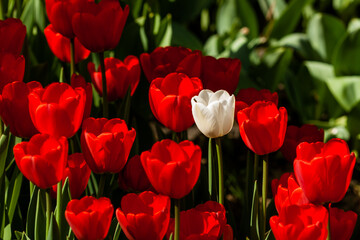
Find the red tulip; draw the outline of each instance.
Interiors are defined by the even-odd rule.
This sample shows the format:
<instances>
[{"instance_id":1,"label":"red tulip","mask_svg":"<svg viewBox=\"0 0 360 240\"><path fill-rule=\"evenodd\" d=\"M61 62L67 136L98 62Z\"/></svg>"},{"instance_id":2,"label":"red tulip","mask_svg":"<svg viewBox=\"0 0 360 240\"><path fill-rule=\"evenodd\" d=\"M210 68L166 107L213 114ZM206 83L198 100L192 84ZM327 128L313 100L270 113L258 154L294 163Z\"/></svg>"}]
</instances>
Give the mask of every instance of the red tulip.
<instances>
[{"instance_id":1,"label":"red tulip","mask_svg":"<svg viewBox=\"0 0 360 240\"><path fill-rule=\"evenodd\" d=\"M349 186L356 160L354 153L350 153L347 143L344 140L335 138L325 143L321 142L311 143L304 142L298 145L297 150L297 155L294 161L294 171L299 184L310 202L314 203L333 202L339 202L344 196Z\"/></svg>"},{"instance_id":2,"label":"red tulip","mask_svg":"<svg viewBox=\"0 0 360 240\"><path fill-rule=\"evenodd\" d=\"M0 52L3 53L10 53L16 56L20 55L22 50L23 44L26 34L26 28L24 24L22 23L20 19L10 18L4 20L0 20Z\"/></svg>"},{"instance_id":3,"label":"red tulip","mask_svg":"<svg viewBox=\"0 0 360 240\"><path fill-rule=\"evenodd\" d=\"M76 12L80 11L80 7L90 0L45 0L47 16L48 16L50 22L53 26L56 31L68 38L74 38L74 34L72 26L72 18Z\"/></svg>"},{"instance_id":4,"label":"red tulip","mask_svg":"<svg viewBox=\"0 0 360 240\"><path fill-rule=\"evenodd\" d=\"M32 137L29 142L22 142L14 146L13 150L16 163L19 169L27 179L28 179L40 188L44 189L48 188L57 183L62 179L63 173L66 165L68 150L68 143L66 137L61 137L58 139L52 137L46 134L37 134Z\"/></svg>"},{"instance_id":5,"label":"red tulip","mask_svg":"<svg viewBox=\"0 0 360 240\"><path fill-rule=\"evenodd\" d=\"M84 191L86 187L91 174L91 171L89 167L86 162L82 153L74 153L70 155L69 154L66 167L62 178L63 183L63 185L67 177L68 178L70 191L72 200L73 199L78 199ZM51 190L53 195L56 196L57 189L57 185L53 185Z\"/></svg>"},{"instance_id":6,"label":"red tulip","mask_svg":"<svg viewBox=\"0 0 360 240\"><path fill-rule=\"evenodd\" d=\"M224 231L230 231L226 225L227 225L226 212L225 207L221 204L217 202L213 201L208 201L203 204L198 205L194 208L197 210L201 212L208 212L214 216L219 222L220 226L220 231L218 237L219 240L221 236Z\"/></svg>"},{"instance_id":7,"label":"red tulip","mask_svg":"<svg viewBox=\"0 0 360 240\"><path fill-rule=\"evenodd\" d=\"M288 126L286 132L285 139L283 145L280 150L281 151L283 155L288 161L293 162L296 156L296 147L302 142L306 142L310 143L317 142L323 142L324 140L324 131L323 129L319 129L314 125L306 124L300 127L294 126Z\"/></svg>"},{"instance_id":8,"label":"red tulip","mask_svg":"<svg viewBox=\"0 0 360 240\"><path fill-rule=\"evenodd\" d=\"M240 134L246 146L258 155L262 155L277 151L282 146L285 135L287 123L287 113L286 109L282 107L279 110L273 102L258 101L249 107L242 110L237 113L237 117L239 125Z\"/></svg>"},{"instance_id":9,"label":"red tulip","mask_svg":"<svg viewBox=\"0 0 360 240\"><path fill-rule=\"evenodd\" d=\"M134 157L130 158L125 166L119 174L118 182L120 186L123 190L130 191L135 191L140 192L148 190L151 188L151 184L146 174L141 162L140 157L139 155L135 155Z\"/></svg>"},{"instance_id":10,"label":"red tulip","mask_svg":"<svg viewBox=\"0 0 360 240\"><path fill-rule=\"evenodd\" d=\"M248 88L246 89L240 89L236 97L235 109L235 113L236 113L241 110L250 106L257 101L269 101L273 102L277 107L278 105L278 96L277 92L272 93L269 89L264 89L258 90L254 88Z\"/></svg>"},{"instance_id":11,"label":"red tulip","mask_svg":"<svg viewBox=\"0 0 360 240\"><path fill-rule=\"evenodd\" d=\"M78 200L76 199L69 202L66 208L65 217L75 235L77 239L82 240L94 240L105 239L108 233L110 227L114 209L111 203L110 199L104 197L97 199L91 196L86 196Z\"/></svg>"},{"instance_id":12,"label":"red tulip","mask_svg":"<svg viewBox=\"0 0 360 240\"><path fill-rule=\"evenodd\" d=\"M118 59L114 58L105 58L105 70L107 86L108 100L113 101L125 97L130 86L131 88L131 96L133 95L138 85L140 78L140 68L139 61L136 56L129 55L123 62ZM102 96L102 75L101 70L99 65L97 72L95 69L95 65L91 61L88 65L88 70L90 74L93 83L96 89L100 96Z\"/></svg>"},{"instance_id":13,"label":"red tulip","mask_svg":"<svg viewBox=\"0 0 360 240\"><path fill-rule=\"evenodd\" d=\"M172 73L163 78L158 78L152 81L149 90L149 98L151 110L156 118L165 126L176 132L180 132L185 130L195 123L192 114L191 98L199 93L202 89L202 84L199 78L190 78L186 75L182 73Z\"/></svg>"},{"instance_id":14,"label":"red tulip","mask_svg":"<svg viewBox=\"0 0 360 240\"><path fill-rule=\"evenodd\" d=\"M98 4L93 1L88 1L81 6L80 12L75 13L72 19L72 25L74 33L79 40L85 47L93 52L101 52L115 48L119 41L129 12L129 8L127 4L124 9L122 9L118 0L103 0Z\"/></svg>"},{"instance_id":15,"label":"red tulip","mask_svg":"<svg viewBox=\"0 0 360 240\"><path fill-rule=\"evenodd\" d=\"M170 198L166 196L154 194L153 192L147 191L138 195L133 193L130 193L124 196L121 201L121 208L116 209L116 215L121 227L128 239L133 240L145 240L149 239L154 240L162 240L167 230L170 217Z\"/></svg>"},{"instance_id":16,"label":"red tulip","mask_svg":"<svg viewBox=\"0 0 360 240\"><path fill-rule=\"evenodd\" d=\"M10 127L10 132L16 136L25 138L29 138L39 132L35 127L31 119L29 111L29 105L28 96L31 92L38 91L43 91L42 87L40 83L35 81L27 83L21 82L15 81L17 82L10 83L5 86L3 90L2 95L0 95L0 114L1 118L5 124Z\"/></svg>"},{"instance_id":17,"label":"red tulip","mask_svg":"<svg viewBox=\"0 0 360 240\"><path fill-rule=\"evenodd\" d=\"M86 94L83 88L76 88L74 89L69 85L65 83L53 83L48 85L42 93L33 92L29 94L29 110L31 118L36 128L42 133L46 133L55 137L64 136L68 138L72 137L79 129L82 121L86 99Z\"/></svg>"},{"instance_id":18,"label":"red tulip","mask_svg":"<svg viewBox=\"0 0 360 240\"><path fill-rule=\"evenodd\" d=\"M23 56L18 56L14 55L11 53L7 53L3 54L0 54L0 92L2 92L6 84L17 81L23 81L24 74L25 70L25 60Z\"/></svg>"},{"instance_id":19,"label":"red tulip","mask_svg":"<svg viewBox=\"0 0 360 240\"><path fill-rule=\"evenodd\" d=\"M204 89L209 89L215 92L222 89L227 91L230 95L233 94L237 87L239 80L240 71L241 67L241 63L239 59L224 58L216 59L210 56L202 56L202 73L200 78L203 83Z\"/></svg>"},{"instance_id":20,"label":"red tulip","mask_svg":"<svg viewBox=\"0 0 360 240\"><path fill-rule=\"evenodd\" d=\"M283 206L294 205L304 205L309 203L309 201L304 193L302 189L297 182L297 181L294 174L292 173L286 173L281 176L280 180L278 179L274 179L271 184L275 205L278 212L279 214Z\"/></svg>"},{"instance_id":21,"label":"red tulip","mask_svg":"<svg viewBox=\"0 0 360 240\"><path fill-rule=\"evenodd\" d=\"M116 173L120 172L126 163L133 143L136 135L136 133L134 129L129 130L124 120L117 118L111 119L101 118L97 119L90 117L84 121L82 129L81 142L81 147L86 161L93 172L98 173L102 173L109 172Z\"/></svg>"},{"instance_id":22,"label":"red tulip","mask_svg":"<svg viewBox=\"0 0 360 240\"><path fill-rule=\"evenodd\" d=\"M220 233L221 229L221 225L218 219L212 214L206 211L199 211L193 208L189 210L180 212L180 240L218 240ZM167 238L169 240L170 234L174 232L174 218L170 219L169 227L167 233Z\"/></svg>"},{"instance_id":23,"label":"red tulip","mask_svg":"<svg viewBox=\"0 0 360 240\"><path fill-rule=\"evenodd\" d=\"M183 47L177 47L169 46L167 47L158 47L151 53L144 53L140 55L140 59L143 70L147 78L150 83L156 78L164 78L169 74L175 72L184 73L190 77L200 77L201 71L201 51L196 51L192 52L191 50Z\"/></svg>"},{"instance_id":24,"label":"red tulip","mask_svg":"<svg viewBox=\"0 0 360 240\"><path fill-rule=\"evenodd\" d=\"M71 59L70 52L70 38L68 38L56 31L52 25L50 24L44 29L44 33L48 44L51 50L55 56L61 60L61 61L70 63ZM74 49L75 55L75 63L77 63L85 59L89 56L90 52L88 49L87 49L80 43L76 37L75 37L74 41L75 51Z\"/></svg>"},{"instance_id":25,"label":"red tulip","mask_svg":"<svg viewBox=\"0 0 360 240\"><path fill-rule=\"evenodd\" d=\"M171 197L172 198L180 199L186 195L191 191L198 179L200 173L201 163L201 150L199 146L195 145L190 141L184 141L178 144L171 140L166 139L155 143L150 151L146 151L141 154L141 161L147 175L152 185L157 192Z\"/></svg>"},{"instance_id":26,"label":"red tulip","mask_svg":"<svg viewBox=\"0 0 360 240\"><path fill-rule=\"evenodd\" d=\"M83 121L89 117L90 117L92 104L93 96L91 83L86 82L83 76L82 76L78 74L74 73L71 78L71 85L74 89L79 87L84 89L86 94L86 100L83 117Z\"/></svg>"},{"instance_id":27,"label":"red tulip","mask_svg":"<svg viewBox=\"0 0 360 240\"><path fill-rule=\"evenodd\" d=\"M299 206L295 205L285 206L281 211L278 216L272 216L270 219L270 224L272 231L274 235L277 240L320 240L325 240L327 236L328 213L325 207L310 204Z\"/></svg>"},{"instance_id":28,"label":"red tulip","mask_svg":"<svg viewBox=\"0 0 360 240\"><path fill-rule=\"evenodd\" d=\"M356 224L357 219L357 215L356 213L352 211L348 211L346 212L341 209L335 208L331 208L330 206L330 221L331 235L331 239L340 240L349 240L351 237Z\"/></svg>"}]
</instances>

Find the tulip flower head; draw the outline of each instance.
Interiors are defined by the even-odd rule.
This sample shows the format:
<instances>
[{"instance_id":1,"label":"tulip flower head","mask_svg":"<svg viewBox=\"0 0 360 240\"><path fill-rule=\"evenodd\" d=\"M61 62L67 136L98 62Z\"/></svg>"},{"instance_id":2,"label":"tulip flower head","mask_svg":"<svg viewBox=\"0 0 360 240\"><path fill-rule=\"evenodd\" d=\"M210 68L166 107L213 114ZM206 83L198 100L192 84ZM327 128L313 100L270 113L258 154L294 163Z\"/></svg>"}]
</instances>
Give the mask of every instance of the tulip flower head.
<instances>
[{"instance_id":1,"label":"tulip flower head","mask_svg":"<svg viewBox=\"0 0 360 240\"><path fill-rule=\"evenodd\" d=\"M158 195L150 191L146 191L139 194L130 193L124 196L121 200L121 208L116 209L116 216L122 229L129 240L145 240L149 239L154 240L162 240L167 230L170 218L170 199L168 196Z\"/></svg>"},{"instance_id":2,"label":"tulip flower head","mask_svg":"<svg viewBox=\"0 0 360 240\"><path fill-rule=\"evenodd\" d=\"M199 78L190 78L186 75L182 73L172 73L163 78L158 78L152 81L149 90L149 100L151 109L155 117L166 127L176 132L181 132L193 125L194 121L191 110L191 98L199 93L203 88L202 84Z\"/></svg>"},{"instance_id":3,"label":"tulip flower head","mask_svg":"<svg viewBox=\"0 0 360 240\"><path fill-rule=\"evenodd\" d=\"M29 105L28 96L31 92L44 90L39 82L34 81L27 83L16 81L15 82L7 84L4 88L0 97L0 114L1 118L5 124L10 127L10 131L13 135L25 138L30 138L38 132L33 123L30 116L29 109Z\"/></svg>"},{"instance_id":4,"label":"tulip flower head","mask_svg":"<svg viewBox=\"0 0 360 240\"><path fill-rule=\"evenodd\" d=\"M105 239L108 233L111 223L114 209L111 203L110 199L104 197L97 199L91 196L85 196L79 200L75 199L70 201L67 206L65 212L65 217L67 221L75 235L77 239L82 240L94 240Z\"/></svg>"},{"instance_id":5,"label":"tulip flower head","mask_svg":"<svg viewBox=\"0 0 360 240\"><path fill-rule=\"evenodd\" d=\"M301 205L303 206L293 205L285 206L281 211L278 216L272 216L270 219L270 225L273 233L275 237L275 239L280 240L326 240L328 232L327 228L328 222L328 212L326 208L322 206L316 206L311 204Z\"/></svg>"},{"instance_id":6,"label":"tulip flower head","mask_svg":"<svg viewBox=\"0 0 360 240\"><path fill-rule=\"evenodd\" d=\"M230 132L233 126L234 118L235 103L235 99L234 95L230 95L224 90L220 90L214 93L210 90L205 89L201 91L198 96L194 96L191 100L193 117L197 126L202 133L209 138L214 138L221 137L225 135Z\"/></svg>"},{"instance_id":7,"label":"tulip flower head","mask_svg":"<svg viewBox=\"0 0 360 240\"><path fill-rule=\"evenodd\" d=\"M152 185L156 191L164 195L170 196L172 198L180 199L188 194L194 187L199 177L201 165L201 151L200 147L187 140L179 143L166 139L155 143L152 147L150 151L146 151L141 154L141 160L145 171Z\"/></svg>"},{"instance_id":8,"label":"tulip flower head","mask_svg":"<svg viewBox=\"0 0 360 240\"><path fill-rule=\"evenodd\" d=\"M246 146L258 155L262 155L277 151L282 146L285 136L287 124L287 118L288 118L286 109L283 107L278 108L273 102L257 101L249 107L238 112L237 115L239 126L240 134Z\"/></svg>"},{"instance_id":9,"label":"tulip flower head","mask_svg":"<svg viewBox=\"0 0 360 240\"><path fill-rule=\"evenodd\" d=\"M311 143L304 142L298 145L297 150L297 154L293 164L295 175L300 185L310 202L315 203L333 202L333 203L341 201L345 195L350 183L356 159L355 154L350 152L347 144L343 139L334 138L325 143L321 142Z\"/></svg>"},{"instance_id":10,"label":"tulip flower head","mask_svg":"<svg viewBox=\"0 0 360 240\"><path fill-rule=\"evenodd\" d=\"M101 118L97 119L90 117L83 122L83 129L81 137L81 147L85 157L85 159L92 171L96 173L102 173L109 172L116 173L120 172L126 163L137 132L133 129L129 130L124 120L117 118L111 119Z\"/></svg>"},{"instance_id":11,"label":"tulip flower head","mask_svg":"<svg viewBox=\"0 0 360 240\"><path fill-rule=\"evenodd\" d=\"M64 136L68 138L72 137L78 130L82 122L86 99L86 91L82 88L72 88L69 84L56 82L49 85L41 92L33 92L29 94L29 110L32 121L39 132L46 133L55 137Z\"/></svg>"},{"instance_id":12,"label":"tulip flower head","mask_svg":"<svg viewBox=\"0 0 360 240\"><path fill-rule=\"evenodd\" d=\"M62 178L67 161L68 151L68 143L66 137L55 138L46 134L36 134L31 138L29 142L22 142L14 146L13 150L15 161L19 169L27 179L28 179L40 188L45 189L49 188L58 183Z\"/></svg>"}]
</instances>

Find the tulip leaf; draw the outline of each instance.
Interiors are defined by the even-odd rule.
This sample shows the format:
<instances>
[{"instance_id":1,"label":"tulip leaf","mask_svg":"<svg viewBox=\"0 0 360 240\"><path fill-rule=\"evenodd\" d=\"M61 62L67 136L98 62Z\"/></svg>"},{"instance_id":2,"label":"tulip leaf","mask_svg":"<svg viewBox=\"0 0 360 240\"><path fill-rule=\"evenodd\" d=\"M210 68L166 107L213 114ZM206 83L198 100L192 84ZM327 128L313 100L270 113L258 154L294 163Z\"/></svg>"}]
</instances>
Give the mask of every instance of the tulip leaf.
<instances>
[{"instance_id":1,"label":"tulip leaf","mask_svg":"<svg viewBox=\"0 0 360 240\"><path fill-rule=\"evenodd\" d=\"M326 82L328 87L335 98L345 111L349 112L349 111L357 105L360 101L360 77L358 76L350 76L346 77L340 77L328 79L326 79Z\"/></svg>"},{"instance_id":2,"label":"tulip leaf","mask_svg":"<svg viewBox=\"0 0 360 240\"><path fill-rule=\"evenodd\" d=\"M54 213L51 213L50 222L47 236L46 240L58 240L60 239L59 236L60 235L57 223L55 218L53 214ZM61 238L64 239L66 238Z\"/></svg>"},{"instance_id":3,"label":"tulip leaf","mask_svg":"<svg viewBox=\"0 0 360 240\"><path fill-rule=\"evenodd\" d=\"M251 214L250 217L250 229L251 239L254 240L258 240L260 239L259 234L259 198L257 184L257 180L255 180L254 185L252 200Z\"/></svg>"},{"instance_id":4,"label":"tulip leaf","mask_svg":"<svg viewBox=\"0 0 360 240\"><path fill-rule=\"evenodd\" d=\"M27 233L23 232L15 231L14 233L17 240L32 240L25 234Z\"/></svg>"},{"instance_id":5,"label":"tulip leaf","mask_svg":"<svg viewBox=\"0 0 360 240\"><path fill-rule=\"evenodd\" d=\"M334 51L333 59L333 63L335 70L336 76L351 75L360 75L360 64L353 64L360 62L360 28L355 31L350 32L339 41L339 43Z\"/></svg>"},{"instance_id":6,"label":"tulip leaf","mask_svg":"<svg viewBox=\"0 0 360 240\"><path fill-rule=\"evenodd\" d=\"M237 17L236 6L236 0L224 0L218 8L216 15L216 26L217 32L220 36L226 33L230 33L236 24L237 25L239 26L240 24L239 18Z\"/></svg>"},{"instance_id":7,"label":"tulip leaf","mask_svg":"<svg viewBox=\"0 0 360 240\"><path fill-rule=\"evenodd\" d=\"M287 35L282 38L277 42L276 41L276 46L286 47L294 49L297 53L301 55L304 59L319 60L321 59L319 55L318 55L316 51L314 51L310 43L309 37L304 33L292 33Z\"/></svg>"},{"instance_id":8,"label":"tulip leaf","mask_svg":"<svg viewBox=\"0 0 360 240\"><path fill-rule=\"evenodd\" d=\"M281 16L282 12L286 9L287 5L285 1L283 0L258 0L259 5L262 11L264 16L268 18L272 18L277 19Z\"/></svg>"},{"instance_id":9,"label":"tulip leaf","mask_svg":"<svg viewBox=\"0 0 360 240\"><path fill-rule=\"evenodd\" d=\"M337 18L330 15L318 13L313 16L310 20L307 27L307 34L309 38L311 45L316 52L321 56L322 60L327 62L331 62L331 61L335 47L339 41L346 33L345 26L341 20Z\"/></svg>"},{"instance_id":10,"label":"tulip leaf","mask_svg":"<svg viewBox=\"0 0 360 240\"><path fill-rule=\"evenodd\" d=\"M237 9L237 13L240 18L242 25L242 26L250 28L249 29L249 33L248 35L250 39L252 39L258 36L259 30L258 22L256 14L253 8L249 2L248 0L236 0Z\"/></svg>"},{"instance_id":11,"label":"tulip leaf","mask_svg":"<svg viewBox=\"0 0 360 240\"><path fill-rule=\"evenodd\" d=\"M9 146L10 130L7 126L3 134L1 135L0 140L0 176L1 178L3 174L5 169L6 161Z\"/></svg>"},{"instance_id":12,"label":"tulip leaf","mask_svg":"<svg viewBox=\"0 0 360 240\"><path fill-rule=\"evenodd\" d=\"M61 198L59 194L57 200L57 205L55 211L56 218L57 222L57 225L59 225L60 237L60 239L64 239L69 229L69 226L66 220L65 215L66 206L71 199L71 196L69 186L69 180L67 177L62 187L62 191ZM57 209L61 209L60 211Z\"/></svg>"},{"instance_id":13,"label":"tulip leaf","mask_svg":"<svg viewBox=\"0 0 360 240\"><path fill-rule=\"evenodd\" d=\"M173 231L170 235L168 240L173 240Z\"/></svg>"},{"instance_id":14,"label":"tulip leaf","mask_svg":"<svg viewBox=\"0 0 360 240\"><path fill-rule=\"evenodd\" d=\"M301 17L302 13L302 9L311 2L314 0L291 0L286 9L284 10L279 18L275 20L273 28L272 27L271 37L274 38L278 39L294 31Z\"/></svg>"},{"instance_id":15,"label":"tulip leaf","mask_svg":"<svg viewBox=\"0 0 360 240\"><path fill-rule=\"evenodd\" d=\"M34 239L36 240L40 240L45 239L46 227L46 221L44 209L45 209L45 202L43 194L41 192L43 191L40 189L36 190L38 191L34 191L37 196L36 203L34 223L35 223L34 228Z\"/></svg>"},{"instance_id":16,"label":"tulip leaf","mask_svg":"<svg viewBox=\"0 0 360 240\"><path fill-rule=\"evenodd\" d=\"M39 190L36 186L35 188L32 192L32 194L28 207L27 215L26 228L26 232L30 239L34 239L35 220L36 206L38 195L38 190Z\"/></svg>"},{"instance_id":17,"label":"tulip leaf","mask_svg":"<svg viewBox=\"0 0 360 240\"><path fill-rule=\"evenodd\" d=\"M113 240L115 240L119 239L121 232L122 228L121 230L121 227L119 223L117 223L115 231L113 235Z\"/></svg>"},{"instance_id":18,"label":"tulip leaf","mask_svg":"<svg viewBox=\"0 0 360 240\"><path fill-rule=\"evenodd\" d=\"M18 201L21 189L23 176L17 167L16 166L13 172L11 180L9 184L7 195L7 201L6 205L8 206L8 213L9 221L12 222Z\"/></svg>"},{"instance_id":19,"label":"tulip leaf","mask_svg":"<svg viewBox=\"0 0 360 240\"><path fill-rule=\"evenodd\" d=\"M4 173L0 178L0 238L3 237L4 232L6 215L7 215L5 205L5 200L6 182L6 177Z\"/></svg>"},{"instance_id":20,"label":"tulip leaf","mask_svg":"<svg viewBox=\"0 0 360 240\"><path fill-rule=\"evenodd\" d=\"M172 34L172 19L170 14L168 14L161 22L159 30L155 38L155 42L156 46L162 46L160 47L168 46L171 44Z\"/></svg>"},{"instance_id":21,"label":"tulip leaf","mask_svg":"<svg viewBox=\"0 0 360 240\"><path fill-rule=\"evenodd\" d=\"M202 44L200 40L191 32L183 25L173 21L172 26L172 33L173 33L171 41L171 45L178 46L180 46L188 48L192 50L202 50Z\"/></svg>"}]
</instances>

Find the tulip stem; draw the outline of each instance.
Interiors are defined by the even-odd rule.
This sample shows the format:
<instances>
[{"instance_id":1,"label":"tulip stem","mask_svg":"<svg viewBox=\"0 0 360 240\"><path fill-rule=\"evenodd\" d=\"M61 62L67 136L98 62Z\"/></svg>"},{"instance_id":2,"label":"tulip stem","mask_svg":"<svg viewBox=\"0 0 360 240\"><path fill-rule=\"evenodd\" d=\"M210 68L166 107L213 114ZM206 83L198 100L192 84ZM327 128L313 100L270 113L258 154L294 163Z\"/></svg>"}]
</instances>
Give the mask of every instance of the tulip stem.
<instances>
[{"instance_id":1,"label":"tulip stem","mask_svg":"<svg viewBox=\"0 0 360 240\"><path fill-rule=\"evenodd\" d=\"M327 227L328 231L327 240L331 240L331 227L330 218L331 220L330 215L330 204L326 204L326 207L328 211L328 225Z\"/></svg>"},{"instance_id":2,"label":"tulip stem","mask_svg":"<svg viewBox=\"0 0 360 240\"><path fill-rule=\"evenodd\" d=\"M208 189L210 200L212 200L212 170L213 172L212 165L212 138L209 138L208 149Z\"/></svg>"},{"instance_id":3,"label":"tulip stem","mask_svg":"<svg viewBox=\"0 0 360 240\"><path fill-rule=\"evenodd\" d=\"M254 157L254 170L253 177L253 181L254 183L257 179L258 181L258 169L259 159L259 155L255 154Z\"/></svg>"},{"instance_id":4,"label":"tulip stem","mask_svg":"<svg viewBox=\"0 0 360 240\"><path fill-rule=\"evenodd\" d=\"M102 88L103 106L103 116L104 118L108 118L108 111L109 113L108 106L107 87L107 86L105 70L105 65L104 52L99 52L100 63L102 75Z\"/></svg>"},{"instance_id":5,"label":"tulip stem","mask_svg":"<svg viewBox=\"0 0 360 240\"><path fill-rule=\"evenodd\" d=\"M50 193L50 189L46 189L48 190L45 190L46 200L46 237L48 234L50 224L51 214L52 206Z\"/></svg>"},{"instance_id":6,"label":"tulip stem","mask_svg":"<svg viewBox=\"0 0 360 240\"><path fill-rule=\"evenodd\" d=\"M102 197L104 190L106 179L106 174L101 174L100 181L98 189L97 199L98 198Z\"/></svg>"},{"instance_id":7,"label":"tulip stem","mask_svg":"<svg viewBox=\"0 0 360 240\"><path fill-rule=\"evenodd\" d=\"M174 205L175 217L175 221L174 236L174 240L179 240L180 224L180 199L174 199Z\"/></svg>"},{"instance_id":8,"label":"tulip stem","mask_svg":"<svg viewBox=\"0 0 360 240\"><path fill-rule=\"evenodd\" d=\"M222 155L221 142L220 138L216 138L215 140L216 146L217 155L218 165L218 169L219 187L219 197L218 201L220 204L224 204L224 192L223 175L223 164Z\"/></svg>"},{"instance_id":9,"label":"tulip stem","mask_svg":"<svg viewBox=\"0 0 360 240\"><path fill-rule=\"evenodd\" d=\"M58 224L59 232L61 235L62 233L62 179L57 185L57 198L56 215L56 219Z\"/></svg>"},{"instance_id":10,"label":"tulip stem","mask_svg":"<svg viewBox=\"0 0 360 240\"><path fill-rule=\"evenodd\" d=\"M265 239L266 227L267 220L266 219L266 209L267 191L267 187L268 169L268 154L265 154L263 158L263 176L262 182L263 180L262 189L262 204L263 218L263 222L262 233L263 239Z\"/></svg>"},{"instance_id":11,"label":"tulip stem","mask_svg":"<svg viewBox=\"0 0 360 240\"><path fill-rule=\"evenodd\" d=\"M71 38L70 41L70 59L71 57L70 62L70 80L75 71L75 41L74 39L76 38Z\"/></svg>"}]
</instances>

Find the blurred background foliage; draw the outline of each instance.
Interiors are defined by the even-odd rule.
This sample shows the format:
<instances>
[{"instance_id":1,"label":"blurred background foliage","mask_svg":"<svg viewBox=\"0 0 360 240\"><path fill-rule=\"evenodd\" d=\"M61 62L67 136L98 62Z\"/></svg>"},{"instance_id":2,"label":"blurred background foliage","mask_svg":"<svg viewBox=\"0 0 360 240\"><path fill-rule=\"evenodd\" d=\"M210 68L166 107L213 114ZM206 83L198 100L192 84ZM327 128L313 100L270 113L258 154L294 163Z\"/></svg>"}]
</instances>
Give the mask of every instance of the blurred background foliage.
<instances>
[{"instance_id":1,"label":"blurred background foliage","mask_svg":"<svg viewBox=\"0 0 360 240\"><path fill-rule=\"evenodd\" d=\"M239 58L242 66L238 88L254 87L258 89L265 88L278 92L280 98L279 105L287 108L289 115L289 124L298 126L309 122L325 129L325 138L338 137L347 140L351 149L357 153L360 149L360 0L159 0L121 0L121 5L130 5L130 13L120 42L115 50L105 54L122 59L131 54L138 56L144 52L150 52L159 46L182 46L195 50L201 50L206 56ZM44 0L0 0L0 19L11 17L20 18L27 27L27 40L24 46L23 53L27 62L24 82L38 80L44 85L69 75L67 66L54 57L49 48L43 33L44 28L49 24L46 14ZM229 217L238 239L243 239L241 221L244 191L244 181L246 150L236 131L225 140L224 147L228 204L227 209L234 214ZM148 83L143 75L141 82L132 102L132 125L137 127L137 136L136 153L149 149L154 141L149 127L139 123L143 120L149 120L150 111L147 102ZM351 209L360 214L359 186L360 172L358 163L355 168L352 184L346 198L340 204L346 210ZM285 171L291 171L291 166L277 153L270 158L270 178L278 177ZM97 61L96 54L79 64L78 71L90 81L86 66L89 61ZM95 95L92 116L99 115L99 97ZM114 102L111 107L116 110L120 102ZM197 141L203 144L205 140L200 137ZM360 239L355 231L353 239Z\"/></svg>"}]
</instances>

